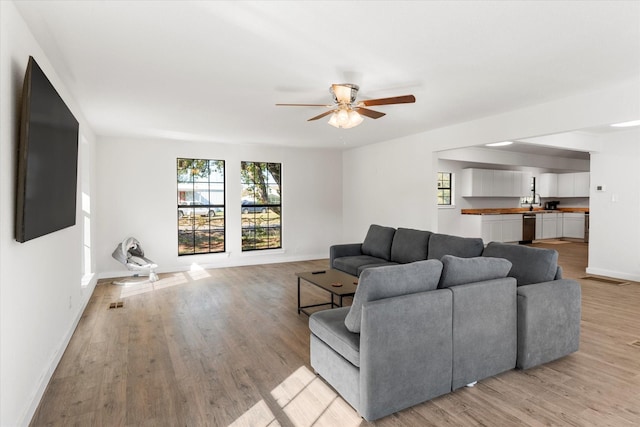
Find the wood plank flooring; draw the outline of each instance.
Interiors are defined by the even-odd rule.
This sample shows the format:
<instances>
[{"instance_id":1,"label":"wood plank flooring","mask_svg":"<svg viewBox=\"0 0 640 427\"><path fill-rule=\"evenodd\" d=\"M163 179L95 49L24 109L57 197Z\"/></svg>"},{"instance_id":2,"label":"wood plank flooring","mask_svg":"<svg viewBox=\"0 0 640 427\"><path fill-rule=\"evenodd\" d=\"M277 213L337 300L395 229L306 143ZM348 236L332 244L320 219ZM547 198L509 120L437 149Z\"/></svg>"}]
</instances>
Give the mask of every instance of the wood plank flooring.
<instances>
[{"instance_id":1,"label":"wood plank flooring","mask_svg":"<svg viewBox=\"0 0 640 427\"><path fill-rule=\"evenodd\" d=\"M554 425L583 426L621 426L640 425L640 348L629 344L640 339L640 284L634 283L622 286L582 279L583 314L580 352L526 372L514 370L482 381L475 387L462 389L372 423L365 422L310 369L308 316L296 314L296 272L326 268L327 260L206 270L161 275L161 280L152 285L116 286L107 281L99 283L32 421L33 426L295 426L485 426L531 426ZM551 245L534 244L558 250L566 277L584 278L588 245L579 243ZM326 301L327 293L303 283L303 304ZM111 302L123 301L123 308L108 309Z\"/></svg>"}]
</instances>

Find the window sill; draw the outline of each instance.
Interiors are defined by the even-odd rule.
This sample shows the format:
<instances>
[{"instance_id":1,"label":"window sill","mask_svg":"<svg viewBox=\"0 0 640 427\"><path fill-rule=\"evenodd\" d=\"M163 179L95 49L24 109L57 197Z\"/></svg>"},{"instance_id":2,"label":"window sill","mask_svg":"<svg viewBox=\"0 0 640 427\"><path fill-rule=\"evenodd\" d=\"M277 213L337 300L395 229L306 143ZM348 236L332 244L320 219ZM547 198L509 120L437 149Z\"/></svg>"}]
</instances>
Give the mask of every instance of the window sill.
<instances>
[{"instance_id":1,"label":"window sill","mask_svg":"<svg viewBox=\"0 0 640 427\"><path fill-rule=\"evenodd\" d=\"M457 207L454 205L437 205L438 209L454 209Z\"/></svg>"},{"instance_id":2,"label":"window sill","mask_svg":"<svg viewBox=\"0 0 640 427\"><path fill-rule=\"evenodd\" d=\"M263 255L284 254L286 253L286 250L282 248L276 248L272 249L267 249L257 250L245 251L241 252L241 256L248 256Z\"/></svg>"}]
</instances>

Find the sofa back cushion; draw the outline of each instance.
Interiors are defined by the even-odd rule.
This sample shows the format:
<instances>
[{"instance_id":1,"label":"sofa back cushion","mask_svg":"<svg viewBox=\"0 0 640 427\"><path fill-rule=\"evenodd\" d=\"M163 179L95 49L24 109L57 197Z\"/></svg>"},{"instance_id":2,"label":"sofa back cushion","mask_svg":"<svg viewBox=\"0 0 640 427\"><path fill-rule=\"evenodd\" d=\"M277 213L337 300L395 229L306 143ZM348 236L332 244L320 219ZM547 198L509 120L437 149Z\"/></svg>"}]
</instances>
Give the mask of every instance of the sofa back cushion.
<instances>
[{"instance_id":1,"label":"sofa back cushion","mask_svg":"<svg viewBox=\"0 0 640 427\"><path fill-rule=\"evenodd\" d=\"M386 227L374 224L373 223L370 227L362 245L362 254L386 260L390 260L392 242L395 233L395 229L391 227Z\"/></svg>"},{"instance_id":2,"label":"sofa back cushion","mask_svg":"<svg viewBox=\"0 0 640 427\"><path fill-rule=\"evenodd\" d=\"M538 248L513 244L508 244L496 242L492 242L487 245L482 255L486 257L494 257L507 259L513 264L508 276L516 278L518 286L549 281L554 280L558 270L558 252L552 249Z\"/></svg>"},{"instance_id":3,"label":"sofa back cushion","mask_svg":"<svg viewBox=\"0 0 640 427\"><path fill-rule=\"evenodd\" d=\"M345 325L350 332L360 333L362 309L363 304L372 301L409 294L428 291L436 289L442 272L442 263L438 260L425 260L407 264L369 268L362 272L352 305L345 319Z\"/></svg>"},{"instance_id":4,"label":"sofa back cushion","mask_svg":"<svg viewBox=\"0 0 640 427\"><path fill-rule=\"evenodd\" d=\"M512 267L512 263L505 259L500 258L484 257L462 258L451 255L446 255L442 257L443 269L439 283L438 288L447 288L453 286L502 278L506 277Z\"/></svg>"},{"instance_id":5,"label":"sofa back cushion","mask_svg":"<svg viewBox=\"0 0 640 427\"><path fill-rule=\"evenodd\" d=\"M468 258L481 256L484 248L484 244L482 238L468 238L457 236L435 233L433 233L429 239L428 250L428 259L440 259L445 255L452 255L463 258Z\"/></svg>"},{"instance_id":6,"label":"sofa back cushion","mask_svg":"<svg viewBox=\"0 0 640 427\"><path fill-rule=\"evenodd\" d=\"M393 238L391 249L391 261L399 263L408 263L427 259L428 243L432 232L419 230L402 228L398 228Z\"/></svg>"}]
</instances>

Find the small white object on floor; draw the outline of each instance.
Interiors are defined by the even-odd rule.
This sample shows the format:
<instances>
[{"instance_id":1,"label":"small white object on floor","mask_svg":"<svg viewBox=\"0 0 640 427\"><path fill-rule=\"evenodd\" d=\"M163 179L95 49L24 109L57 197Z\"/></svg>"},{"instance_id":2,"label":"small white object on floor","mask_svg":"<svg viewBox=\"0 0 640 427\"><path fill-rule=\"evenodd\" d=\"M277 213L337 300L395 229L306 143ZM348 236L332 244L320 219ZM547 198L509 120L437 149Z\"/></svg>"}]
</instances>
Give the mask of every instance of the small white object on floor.
<instances>
[{"instance_id":1,"label":"small white object on floor","mask_svg":"<svg viewBox=\"0 0 640 427\"><path fill-rule=\"evenodd\" d=\"M466 387L470 388L474 387L477 383L477 381L474 381L474 382L467 384Z\"/></svg>"}]
</instances>

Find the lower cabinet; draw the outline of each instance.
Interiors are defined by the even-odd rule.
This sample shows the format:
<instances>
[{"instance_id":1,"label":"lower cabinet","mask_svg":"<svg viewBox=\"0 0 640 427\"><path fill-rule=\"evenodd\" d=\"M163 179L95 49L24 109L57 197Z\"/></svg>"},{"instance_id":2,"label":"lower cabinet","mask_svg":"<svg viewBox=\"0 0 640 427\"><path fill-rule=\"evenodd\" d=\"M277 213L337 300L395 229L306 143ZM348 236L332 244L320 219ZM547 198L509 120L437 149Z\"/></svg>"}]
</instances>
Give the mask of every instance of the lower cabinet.
<instances>
[{"instance_id":1,"label":"lower cabinet","mask_svg":"<svg viewBox=\"0 0 640 427\"><path fill-rule=\"evenodd\" d=\"M482 215L482 238L485 243L488 243L492 241L501 242L517 242L522 240L522 235L523 219L522 214L505 214L501 215Z\"/></svg>"},{"instance_id":2,"label":"lower cabinet","mask_svg":"<svg viewBox=\"0 0 640 427\"><path fill-rule=\"evenodd\" d=\"M517 242L522 240L523 236L523 216L520 214L516 215L501 215L503 218L502 224L503 234L503 242Z\"/></svg>"},{"instance_id":3,"label":"lower cabinet","mask_svg":"<svg viewBox=\"0 0 640 427\"><path fill-rule=\"evenodd\" d=\"M563 237L573 238L580 239L584 239L585 217L584 213L564 213L562 223L563 221Z\"/></svg>"},{"instance_id":4,"label":"lower cabinet","mask_svg":"<svg viewBox=\"0 0 640 427\"><path fill-rule=\"evenodd\" d=\"M536 213L536 229L535 240L548 239L556 239L564 237L580 239L584 239L585 217L584 213ZM501 242L520 242L523 238L523 214L496 214L494 215L481 215L481 236L485 244L492 241ZM474 222L474 229L477 230L477 222Z\"/></svg>"},{"instance_id":5,"label":"lower cabinet","mask_svg":"<svg viewBox=\"0 0 640 427\"><path fill-rule=\"evenodd\" d=\"M542 224L541 239L547 239L563 237L562 222L562 214L552 213L545 213L541 214L542 218Z\"/></svg>"}]
</instances>

